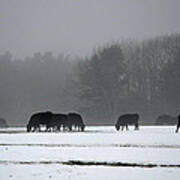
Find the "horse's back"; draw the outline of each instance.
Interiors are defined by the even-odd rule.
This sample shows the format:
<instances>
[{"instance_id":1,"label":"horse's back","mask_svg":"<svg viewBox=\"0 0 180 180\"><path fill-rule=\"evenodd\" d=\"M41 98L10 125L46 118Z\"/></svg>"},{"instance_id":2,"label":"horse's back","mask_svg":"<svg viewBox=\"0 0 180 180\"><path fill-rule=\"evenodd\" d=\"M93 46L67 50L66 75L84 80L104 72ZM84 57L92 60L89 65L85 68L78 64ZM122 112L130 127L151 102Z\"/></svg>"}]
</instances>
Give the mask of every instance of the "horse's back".
<instances>
[{"instance_id":1,"label":"horse's back","mask_svg":"<svg viewBox=\"0 0 180 180\"><path fill-rule=\"evenodd\" d=\"M59 114L53 114L52 117L52 122L51 123L56 125L57 123L57 125L60 124L58 125L63 124L67 124L67 115L66 114L62 114L58 113Z\"/></svg>"},{"instance_id":2,"label":"horse's back","mask_svg":"<svg viewBox=\"0 0 180 180\"><path fill-rule=\"evenodd\" d=\"M51 121L52 115L53 114L49 111L45 112L41 112L35 113L30 117L29 124L47 124Z\"/></svg>"},{"instance_id":3,"label":"horse's back","mask_svg":"<svg viewBox=\"0 0 180 180\"><path fill-rule=\"evenodd\" d=\"M155 124L158 125L175 125L177 122L178 118L173 116L168 115L164 114L166 115L161 115L157 117Z\"/></svg>"},{"instance_id":4,"label":"horse's back","mask_svg":"<svg viewBox=\"0 0 180 180\"><path fill-rule=\"evenodd\" d=\"M121 115L118 120L119 120L120 123L127 124L137 123L139 118L139 114L123 114L125 115Z\"/></svg>"},{"instance_id":5,"label":"horse's back","mask_svg":"<svg viewBox=\"0 0 180 180\"><path fill-rule=\"evenodd\" d=\"M68 115L68 119L75 123L83 123L83 121L81 115L77 113L69 113Z\"/></svg>"}]
</instances>

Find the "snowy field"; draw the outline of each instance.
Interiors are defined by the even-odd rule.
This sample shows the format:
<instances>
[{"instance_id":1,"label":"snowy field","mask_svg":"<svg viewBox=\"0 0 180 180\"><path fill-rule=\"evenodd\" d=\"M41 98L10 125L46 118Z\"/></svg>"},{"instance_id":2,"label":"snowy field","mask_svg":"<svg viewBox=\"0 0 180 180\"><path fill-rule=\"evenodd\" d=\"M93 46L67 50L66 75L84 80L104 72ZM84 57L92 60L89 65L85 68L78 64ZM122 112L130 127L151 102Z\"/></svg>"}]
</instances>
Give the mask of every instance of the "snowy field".
<instances>
[{"instance_id":1,"label":"snowy field","mask_svg":"<svg viewBox=\"0 0 180 180\"><path fill-rule=\"evenodd\" d=\"M16 128L0 129L0 180L14 179L17 180L31 179L35 180L56 179L76 179L80 180L109 179L126 180L130 179L137 180L143 180L180 179L180 132L175 134L175 126L163 127L143 127L141 126L139 131L134 131L132 126L129 131L116 131L114 127L86 127L86 132L70 132L48 133L44 132L38 133L26 133L25 128Z\"/></svg>"}]
</instances>

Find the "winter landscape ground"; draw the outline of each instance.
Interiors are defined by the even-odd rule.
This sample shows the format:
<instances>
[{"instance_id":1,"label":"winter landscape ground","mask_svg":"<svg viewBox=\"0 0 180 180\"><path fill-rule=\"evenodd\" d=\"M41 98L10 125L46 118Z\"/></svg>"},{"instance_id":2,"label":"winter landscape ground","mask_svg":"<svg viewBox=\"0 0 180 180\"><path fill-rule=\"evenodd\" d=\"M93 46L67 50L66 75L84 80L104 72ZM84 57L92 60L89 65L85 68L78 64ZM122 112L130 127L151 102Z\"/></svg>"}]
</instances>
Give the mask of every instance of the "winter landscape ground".
<instances>
[{"instance_id":1,"label":"winter landscape ground","mask_svg":"<svg viewBox=\"0 0 180 180\"><path fill-rule=\"evenodd\" d=\"M86 127L86 132L66 132L48 133L44 132L38 133L27 133L24 128L16 128L0 129L0 180L12 179L18 180L31 179L35 180L56 179L81 179L85 180L92 179L130 179L137 180L144 179L148 180L175 179L180 179L180 133L175 133L175 126L162 127L146 126L141 126L139 131L134 131L132 126L129 131L116 131L114 127L111 126L105 127L96 126L92 127Z\"/></svg>"}]
</instances>

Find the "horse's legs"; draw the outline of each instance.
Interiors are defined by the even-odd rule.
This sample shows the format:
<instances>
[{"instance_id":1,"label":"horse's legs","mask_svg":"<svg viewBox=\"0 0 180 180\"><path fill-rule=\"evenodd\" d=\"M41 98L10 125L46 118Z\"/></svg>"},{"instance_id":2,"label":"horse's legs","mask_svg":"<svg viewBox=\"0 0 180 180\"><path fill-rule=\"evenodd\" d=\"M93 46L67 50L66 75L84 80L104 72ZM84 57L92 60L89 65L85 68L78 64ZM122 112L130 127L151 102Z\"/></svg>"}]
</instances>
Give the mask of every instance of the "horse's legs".
<instances>
[{"instance_id":1,"label":"horse's legs","mask_svg":"<svg viewBox=\"0 0 180 180\"><path fill-rule=\"evenodd\" d=\"M121 129L123 132L124 126L124 125L122 125Z\"/></svg>"},{"instance_id":2,"label":"horse's legs","mask_svg":"<svg viewBox=\"0 0 180 180\"><path fill-rule=\"evenodd\" d=\"M139 130L139 127L137 123L136 122L134 130Z\"/></svg>"},{"instance_id":3,"label":"horse's legs","mask_svg":"<svg viewBox=\"0 0 180 180\"><path fill-rule=\"evenodd\" d=\"M49 127L46 126L45 132L48 132Z\"/></svg>"},{"instance_id":4,"label":"horse's legs","mask_svg":"<svg viewBox=\"0 0 180 180\"><path fill-rule=\"evenodd\" d=\"M72 126L69 126L69 131L72 131Z\"/></svg>"},{"instance_id":5,"label":"horse's legs","mask_svg":"<svg viewBox=\"0 0 180 180\"><path fill-rule=\"evenodd\" d=\"M74 129L75 131L78 130L78 127L75 123L74 125Z\"/></svg>"},{"instance_id":6,"label":"horse's legs","mask_svg":"<svg viewBox=\"0 0 180 180\"><path fill-rule=\"evenodd\" d=\"M126 126L126 130L129 130L128 125L127 123Z\"/></svg>"},{"instance_id":7,"label":"horse's legs","mask_svg":"<svg viewBox=\"0 0 180 180\"><path fill-rule=\"evenodd\" d=\"M51 127L48 127L48 128L47 132L51 132L52 131Z\"/></svg>"},{"instance_id":8,"label":"horse's legs","mask_svg":"<svg viewBox=\"0 0 180 180\"><path fill-rule=\"evenodd\" d=\"M63 125L63 131L65 131L66 127L67 126Z\"/></svg>"},{"instance_id":9,"label":"horse's legs","mask_svg":"<svg viewBox=\"0 0 180 180\"><path fill-rule=\"evenodd\" d=\"M179 127L180 126L177 126L176 133L178 133Z\"/></svg>"},{"instance_id":10,"label":"horse's legs","mask_svg":"<svg viewBox=\"0 0 180 180\"><path fill-rule=\"evenodd\" d=\"M82 133L84 131L84 127L86 126L82 125L81 128Z\"/></svg>"},{"instance_id":11,"label":"horse's legs","mask_svg":"<svg viewBox=\"0 0 180 180\"><path fill-rule=\"evenodd\" d=\"M38 129L39 132L41 132L40 126L37 126L36 129Z\"/></svg>"},{"instance_id":12,"label":"horse's legs","mask_svg":"<svg viewBox=\"0 0 180 180\"><path fill-rule=\"evenodd\" d=\"M33 127L32 132L35 132L36 128L37 127Z\"/></svg>"}]
</instances>

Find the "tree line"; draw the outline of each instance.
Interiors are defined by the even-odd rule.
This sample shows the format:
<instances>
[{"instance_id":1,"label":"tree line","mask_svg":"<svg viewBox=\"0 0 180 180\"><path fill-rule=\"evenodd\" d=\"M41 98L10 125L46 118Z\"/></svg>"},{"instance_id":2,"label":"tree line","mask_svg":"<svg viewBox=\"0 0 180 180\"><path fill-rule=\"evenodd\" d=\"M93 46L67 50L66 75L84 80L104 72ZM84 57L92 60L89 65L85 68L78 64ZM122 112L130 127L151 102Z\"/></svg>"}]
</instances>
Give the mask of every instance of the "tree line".
<instances>
[{"instance_id":1,"label":"tree line","mask_svg":"<svg viewBox=\"0 0 180 180\"><path fill-rule=\"evenodd\" d=\"M7 117L12 125L24 125L31 112L44 109L65 112L73 110L82 113L87 124L114 124L120 114L137 112L142 115L140 121L145 124L151 124L155 121L155 117L161 114L166 114L177 115L180 111L180 54L180 34L172 34L143 40L144 41L129 40L107 44L94 50L91 56L87 57L77 57L72 60L69 56L61 55L55 56L50 52L40 53L36 53L31 57L26 58L22 60L14 60L9 52L4 53L0 57L0 115Z\"/></svg>"}]
</instances>

